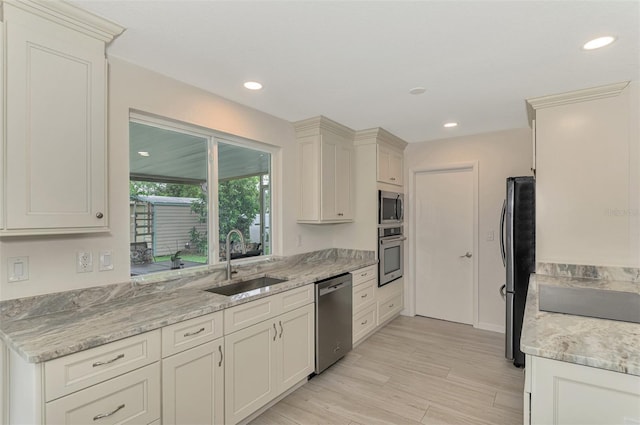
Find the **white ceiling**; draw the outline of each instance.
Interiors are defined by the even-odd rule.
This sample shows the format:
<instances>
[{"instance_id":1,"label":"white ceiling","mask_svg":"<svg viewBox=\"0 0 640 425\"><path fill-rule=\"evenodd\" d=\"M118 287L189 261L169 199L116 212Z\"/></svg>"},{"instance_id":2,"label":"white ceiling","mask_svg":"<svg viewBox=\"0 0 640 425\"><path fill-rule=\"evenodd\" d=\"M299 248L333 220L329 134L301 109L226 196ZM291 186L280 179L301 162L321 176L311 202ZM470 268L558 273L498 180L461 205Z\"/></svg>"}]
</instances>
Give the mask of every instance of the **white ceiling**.
<instances>
[{"instance_id":1,"label":"white ceiling","mask_svg":"<svg viewBox=\"0 0 640 425\"><path fill-rule=\"evenodd\" d=\"M109 48L108 53L281 118L295 121L322 114L356 130L380 126L409 142L416 142L527 126L524 99L627 80L640 80L640 1L328 1L98 0L73 0L77 4L128 28ZM594 51L582 51L581 45L593 37L613 33L619 39L609 47ZM252 93L241 86L247 79L263 82L264 90ZM422 96L409 95L408 90L420 85L428 89ZM452 120L461 123L456 129L443 129L442 123Z\"/></svg>"}]
</instances>

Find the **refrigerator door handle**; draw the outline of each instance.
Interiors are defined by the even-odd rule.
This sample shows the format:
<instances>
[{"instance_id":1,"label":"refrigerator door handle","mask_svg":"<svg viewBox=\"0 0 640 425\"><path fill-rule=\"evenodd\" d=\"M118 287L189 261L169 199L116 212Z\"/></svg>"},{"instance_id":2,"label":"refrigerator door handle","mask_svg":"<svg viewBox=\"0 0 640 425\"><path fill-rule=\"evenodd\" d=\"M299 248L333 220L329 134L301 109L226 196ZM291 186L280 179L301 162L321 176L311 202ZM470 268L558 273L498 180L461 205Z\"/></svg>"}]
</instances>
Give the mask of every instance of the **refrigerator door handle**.
<instances>
[{"instance_id":1,"label":"refrigerator door handle","mask_svg":"<svg viewBox=\"0 0 640 425\"><path fill-rule=\"evenodd\" d=\"M506 299L506 295L505 291L506 287L506 284L504 284L499 288L499 292L501 296L503 299L504 300Z\"/></svg>"},{"instance_id":2,"label":"refrigerator door handle","mask_svg":"<svg viewBox=\"0 0 640 425\"><path fill-rule=\"evenodd\" d=\"M501 256L503 264L503 266L506 266L506 253L504 239L504 228L505 222L506 206L507 200L505 199L503 203L501 214L500 223L500 242Z\"/></svg>"}]
</instances>

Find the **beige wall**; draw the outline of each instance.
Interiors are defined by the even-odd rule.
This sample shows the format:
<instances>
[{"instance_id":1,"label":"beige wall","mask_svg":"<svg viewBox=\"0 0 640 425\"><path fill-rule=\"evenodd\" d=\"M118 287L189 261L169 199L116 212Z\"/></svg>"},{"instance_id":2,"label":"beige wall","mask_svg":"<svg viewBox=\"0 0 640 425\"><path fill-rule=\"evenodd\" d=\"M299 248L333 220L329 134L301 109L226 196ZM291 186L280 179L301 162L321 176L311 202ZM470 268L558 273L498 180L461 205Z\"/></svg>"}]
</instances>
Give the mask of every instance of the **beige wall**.
<instances>
[{"instance_id":1,"label":"beige wall","mask_svg":"<svg viewBox=\"0 0 640 425\"><path fill-rule=\"evenodd\" d=\"M497 331L504 331L505 305L498 291L505 281L505 271L500 257L499 236L499 225L500 213L506 189L505 179L510 176L531 175L530 169L532 162L532 147L531 130L526 128L413 144L409 144L405 151L405 168L408 173L406 181L411 178L412 170L448 164L478 161L479 178L478 227L479 294L478 305L479 327ZM412 272L413 266L406 262L409 272L409 283L407 281L408 303L412 303L413 286L415 279ZM494 232L494 241L487 241L487 232ZM404 223L410 223L412 217L408 216ZM407 235L410 239L412 230L409 227ZM411 208L406 208L406 213L411 214Z\"/></svg>"},{"instance_id":2,"label":"beige wall","mask_svg":"<svg viewBox=\"0 0 640 425\"><path fill-rule=\"evenodd\" d=\"M9 299L33 295L128 281L129 273L128 124L130 110L153 114L281 147L279 158L280 166L274 169L274 229L278 230L274 238L275 254L287 255L331 247L333 243L333 232L322 226L304 226L296 224L296 152L293 126L289 122L227 100L215 95L115 58L110 58L109 115L109 213L111 233L91 235L3 238L0 242L0 299ZM7 257L29 256L29 281L8 283L5 268ZM94 272L76 274L75 257L78 250L91 250L94 258ZM113 250L114 270L99 272L97 265L98 251ZM303 243L298 247L298 234Z\"/></svg>"}]
</instances>

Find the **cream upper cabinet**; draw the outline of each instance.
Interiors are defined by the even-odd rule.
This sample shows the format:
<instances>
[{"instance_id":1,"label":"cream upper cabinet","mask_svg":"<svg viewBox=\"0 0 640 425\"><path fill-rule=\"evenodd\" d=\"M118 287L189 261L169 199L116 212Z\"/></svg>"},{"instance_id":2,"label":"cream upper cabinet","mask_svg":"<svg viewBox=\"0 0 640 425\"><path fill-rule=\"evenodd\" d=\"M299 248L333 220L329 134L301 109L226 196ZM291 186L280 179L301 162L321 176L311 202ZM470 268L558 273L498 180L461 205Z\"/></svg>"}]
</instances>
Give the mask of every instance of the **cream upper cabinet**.
<instances>
[{"instance_id":1,"label":"cream upper cabinet","mask_svg":"<svg viewBox=\"0 0 640 425\"><path fill-rule=\"evenodd\" d=\"M399 186L403 186L403 156L402 152L384 145L377 145L377 180L380 182Z\"/></svg>"},{"instance_id":2,"label":"cream upper cabinet","mask_svg":"<svg viewBox=\"0 0 640 425\"><path fill-rule=\"evenodd\" d=\"M575 364L527 355L525 374L525 424L633 424L640 423L640 377L632 375ZM530 406L530 418L526 416L529 411Z\"/></svg>"},{"instance_id":3,"label":"cream upper cabinet","mask_svg":"<svg viewBox=\"0 0 640 425\"><path fill-rule=\"evenodd\" d=\"M354 162L353 131L324 117L318 117L295 123L296 135L298 143L298 160L299 194L298 223L332 223L352 221L354 216Z\"/></svg>"},{"instance_id":4,"label":"cream upper cabinet","mask_svg":"<svg viewBox=\"0 0 640 425\"><path fill-rule=\"evenodd\" d=\"M5 0L2 4L4 35L3 59L6 67L4 83L6 130L2 142L4 154L0 176L5 192L1 193L4 210L1 216L0 235L56 234L103 231L108 230L106 124L107 83L105 45L124 29L67 3L55 1L37 1Z\"/></svg>"},{"instance_id":5,"label":"cream upper cabinet","mask_svg":"<svg viewBox=\"0 0 640 425\"><path fill-rule=\"evenodd\" d=\"M535 119L536 217L536 260L540 262L640 267L640 160L640 111L639 107L640 89L637 82L624 82L605 86L528 100L531 120Z\"/></svg>"}]
</instances>

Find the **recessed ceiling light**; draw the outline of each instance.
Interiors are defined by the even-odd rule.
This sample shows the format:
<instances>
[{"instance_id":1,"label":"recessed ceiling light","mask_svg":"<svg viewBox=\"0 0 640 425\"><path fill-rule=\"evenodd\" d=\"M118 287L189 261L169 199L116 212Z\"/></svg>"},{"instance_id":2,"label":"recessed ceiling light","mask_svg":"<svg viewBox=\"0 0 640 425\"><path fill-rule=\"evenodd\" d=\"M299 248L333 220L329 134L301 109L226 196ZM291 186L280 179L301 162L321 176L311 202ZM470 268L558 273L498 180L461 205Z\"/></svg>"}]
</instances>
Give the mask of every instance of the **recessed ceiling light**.
<instances>
[{"instance_id":1,"label":"recessed ceiling light","mask_svg":"<svg viewBox=\"0 0 640 425\"><path fill-rule=\"evenodd\" d=\"M253 81L249 81L244 83L244 87L250 90L259 90L263 87L261 83Z\"/></svg>"},{"instance_id":2,"label":"recessed ceiling light","mask_svg":"<svg viewBox=\"0 0 640 425\"><path fill-rule=\"evenodd\" d=\"M422 87L415 87L409 90L410 95L411 94L414 95L418 95L422 94L426 92L426 88Z\"/></svg>"},{"instance_id":3,"label":"recessed ceiling light","mask_svg":"<svg viewBox=\"0 0 640 425\"><path fill-rule=\"evenodd\" d=\"M457 122L448 122L443 125L446 128L451 128L459 126Z\"/></svg>"},{"instance_id":4,"label":"recessed ceiling light","mask_svg":"<svg viewBox=\"0 0 640 425\"><path fill-rule=\"evenodd\" d=\"M150 153L146 151L138 151L137 153L141 156L145 157L149 157L150 155Z\"/></svg>"},{"instance_id":5,"label":"recessed ceiling light","mask_svg":"<svg viewBox=\"0 0 640 425\"><path fill-rule=\"evenodd\" d=\"M583 45L583 49L586 50L592 50L607 46L608 45L614 42L616 38L612 36L604 36L589 41Z\"/></svg>"}]
</instances>

